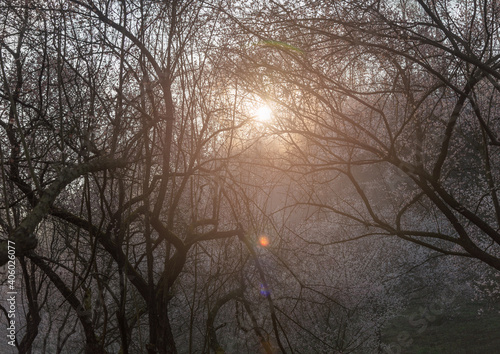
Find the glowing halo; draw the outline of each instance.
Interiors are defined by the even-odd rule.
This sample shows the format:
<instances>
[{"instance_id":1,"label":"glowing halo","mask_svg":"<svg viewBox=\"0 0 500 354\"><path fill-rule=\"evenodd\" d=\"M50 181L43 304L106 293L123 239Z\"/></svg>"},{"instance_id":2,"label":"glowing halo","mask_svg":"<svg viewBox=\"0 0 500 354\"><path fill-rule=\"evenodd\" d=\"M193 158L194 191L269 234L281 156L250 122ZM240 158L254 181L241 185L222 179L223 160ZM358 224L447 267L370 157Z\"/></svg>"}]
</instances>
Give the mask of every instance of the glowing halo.
<instances>
[{"instance_id":1,"label":"glowing halo","mask_svg":"<svg viewBox=\"0 0 500 354\"><path fill-rule=\"evenodd\" d=\"M272 116L272 110L266 105L262 105L264 106L261 106L255 110L255 119L260 122L267 122L271 120Z\"/></svg>"}]
</instances>

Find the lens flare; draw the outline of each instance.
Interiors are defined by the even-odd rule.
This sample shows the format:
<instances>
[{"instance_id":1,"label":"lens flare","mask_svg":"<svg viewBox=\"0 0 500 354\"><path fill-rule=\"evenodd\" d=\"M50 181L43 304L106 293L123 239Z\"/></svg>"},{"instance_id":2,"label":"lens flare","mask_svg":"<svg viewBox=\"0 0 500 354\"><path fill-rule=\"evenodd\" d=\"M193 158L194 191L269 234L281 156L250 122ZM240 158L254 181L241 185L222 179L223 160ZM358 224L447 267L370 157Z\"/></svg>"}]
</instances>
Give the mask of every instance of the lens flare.
<instances>
[{"instance_id":1,"label":"lens flare","mask_svg":"<svg viewBox=\"0 0 500 354\"><path fill-rule=\"evenodd\" d=\"M259 243L261 246L266 247L268 246L270 242L268 237L266 236L260 236L259 239Z\"/></svg>"},{"instance_id":2,"label":"lens flare","mask_svg":"<svg viewBox=\"0 0 500 354\"><path fill-rule=\"evenodd\" d=\"M265 284L261 284L260 287L260 294L264 297L268 297L270 295L270 291L267 285Z\"/></svg>"}]
</instances>

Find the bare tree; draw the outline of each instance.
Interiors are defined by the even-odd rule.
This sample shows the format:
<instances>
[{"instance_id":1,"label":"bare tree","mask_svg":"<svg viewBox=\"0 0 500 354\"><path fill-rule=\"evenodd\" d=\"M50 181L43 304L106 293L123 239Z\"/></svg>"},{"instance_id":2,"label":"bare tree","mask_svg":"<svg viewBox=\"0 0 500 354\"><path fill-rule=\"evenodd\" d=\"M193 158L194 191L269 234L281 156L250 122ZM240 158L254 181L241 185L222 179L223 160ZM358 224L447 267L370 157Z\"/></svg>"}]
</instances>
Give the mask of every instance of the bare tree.
<instances>
[{"instance_id":1,"label":"bare tree","mask_svg":"<svg viewBox=\"0 0 500 354\"><path fill-rule=\"evenodd\" d=\"M86 343L85 352L96 353L108 351L176 353L176 336L184 335L172 329L172 321L185 321L185 313L171 313L171 301L176 300L178 279L188 264L218 253L217 247L200 246L210 242L238 250L229 260L222 256L221 262L239 268L253 251L242 225L247 225L248 205L235 181L241 182L230 163L254 144L243 129L249 119L237 96L220 87L224 79L218 68L222 57L213 48L224 46L219 18L212 5L178 1L167 3L135 1L90 1L54 2L43 5L21 1L4 4L2 55L3 82L2 97L7 114L2 116L2 162L3 190L2 229L6 236L0 254L3 264L8 260L7 239L16 244L16 255L32 269L32 275L24 274L29 284L31 277L42 276L60 296L46 305L47 309L59 305L58 315L62 322L56 342L46 346L61 351L75 331L71 325L77 320ZM218 347L213 323L220 307L233 298L247 304L242 294L245 286L230 271L228 282L217 283L226 278L215 278L207 289L216 289L217 298L204 296L207 325L203 330L208 347ZM28 348L38 333L38 298L28 291L26 296L34 317L26 338ZM267 296L277 346L282 346L271 299ZM196 312L192 308L189 341L191 348L196 337L192 334ZM256 331L257 343L269 341ZM200 298L195 285L192 301ZM257 277L265 277L261 269Z\"/></svg>"},{"instance_id":2,"label":"bare tree","mask_svg":"<svg viewBox=\"0 0 500 354\"><path fill-rule=\"evenodd\" d=\"M473 3L441 1L437 2L393 3L378 1L368 4L355 1L332 3L315 2L301 6L272 4L268 11L272 16L272 24L262 31L256 30L257 23L233 15L239 26L254 36L256 45L244 53L245 73L242 77L252 88L274 103L278 118L272 129L288 148L281 169L302 176L300 181L312 187L297 195L297 204L308 204L336 214L342 221L364 226L354 238L376 235L395 236L446 254L476 258L500 270L499 254L498 161L498 102L499 96L498 7L492 0Z\"/></svg>"},{"instance_id":3,"label":"bare tree","mask_svg":"<svg viewBox=\"0 0 500 354\"><path fill-rule=\"evenodd\" d=\"M380 330L403 300L396 295L388 296L394 270L401 267L380 245L396 247L395 237L442 253L476 258L499 270L500 208L497 195L499 91L498 6L489 0L473 4L447 1L409 3L341 1L332 5L326 2L229 4L225 2L102 0L53 1L41 4L27 0L0 1L0 64L2 83L0 90L0 196L0 264L9 261L8 242L14 242L23 286L20 302L25 306L16 344L19 352L146 352L153 353L245 351L291 352L310 349L338 352L380 350ZM416 264L424 255L409 247L400 249ZM363 240L352 247L345 242Z\"/></svg>"}]
</instances>

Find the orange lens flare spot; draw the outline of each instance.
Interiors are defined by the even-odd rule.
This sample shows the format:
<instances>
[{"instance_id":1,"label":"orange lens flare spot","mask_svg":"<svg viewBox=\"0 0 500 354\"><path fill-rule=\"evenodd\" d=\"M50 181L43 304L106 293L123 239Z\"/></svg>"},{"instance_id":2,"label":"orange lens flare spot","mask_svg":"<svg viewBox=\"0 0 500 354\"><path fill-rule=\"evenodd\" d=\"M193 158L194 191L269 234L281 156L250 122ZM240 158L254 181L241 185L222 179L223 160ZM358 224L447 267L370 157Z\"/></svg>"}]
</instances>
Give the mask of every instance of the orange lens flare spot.
<instances>
[{"instance_id":1,"label":"orange lens flare spot","mask_svg":"<svg viewBox=\"0 0 500 354\"><path fill-rule=\"evenodd\" d=\"M266 236L260 236L259 238L259 242L261 246L266 247L269 245L269 241L270 242L268 237Z\"/></svg>"}]
</instances>

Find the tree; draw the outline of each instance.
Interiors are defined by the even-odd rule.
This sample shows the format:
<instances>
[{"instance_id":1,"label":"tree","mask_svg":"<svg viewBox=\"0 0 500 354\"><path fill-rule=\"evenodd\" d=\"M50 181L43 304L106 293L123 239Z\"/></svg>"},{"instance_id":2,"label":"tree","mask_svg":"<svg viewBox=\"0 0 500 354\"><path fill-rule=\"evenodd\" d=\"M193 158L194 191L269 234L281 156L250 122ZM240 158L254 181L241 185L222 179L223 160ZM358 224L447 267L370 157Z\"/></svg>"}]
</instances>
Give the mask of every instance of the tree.
<instances>
[{"instance_id":1,"label":"tree","mask_svg":"<svg viewBox=\"0 0 500 354\"><path fill-rule=\"evenodd\" d=\"M242 3L178 1L158 2L137 0L49 2L45 4L18 0L1 2L0 89L0 228L0 262L9 262L9 243L13 242L22 277L17 345L18 351L156 353L233 351L237 352L315 350L346 352L381 350L381 327L407 299L391 292L403 265L389 250L407 251L413 267L428 255L423 250L399 245L393 236L445 253L474 257L498 269L497 132L498 87L497 6L485 1L470 19L468 3L459 3L455 12L445 12L448 2L407 4L356 2ZM258 119L259 105L271 108L271 117Z\"/></svg>"},{"instance_id":2,"label":"tree","mask_svg":"<svg viewBox=\"0 0 500 354\"><path fill-rule=\"evenodd\" d=\"M78 319L86 340L86 352L99 353L111 348L127 353L135 345L131 339L141 338L146 327L149 340L139 339L141 351L146 346L149 352L176 352L169 310L176 282L190 256L189 251L199 243L245 236L242 227L244 205L240 205L224 178L228 163L238 147L236 132L246 121L232 113L226 99L212 94L208 89L218 80L217 57L212 55L211 45L219 26L217 16L210 14L208 5L189 2L156 3L139 1L113 2L74 1L48 4L44 7L21 1L2 5L5 10L2 50L3 87L2 98L9 112L9 122L2 121L3 135L2 156L3 196L2 227L9 240L15 243L20 262L28 264L49 279ZM49 246L59 248L64 245L68 250L51 253L51 258L42 256ZM2 244L1 263L8 262L6 239ZM37 302L35 297L28 300L32 306ZM31 334L36 337L37 322Z\"/></svg>"},{"instance_id":3,"label":"tree","mask_svg":"<svg viewBox=\"0 0 500 354\"><path fill-rule=\"evenodd\" d=\"M274 102L279 117L272 129L288 148L286 160L279 168L299 176L301 183L309 183L311 187L300 194L297 204L308 204L336 214L341 222L349 222L363 227L353 238L375 235L395 236L445 254L476 258L500 270L499 246L498 169L498 123L494 118L498 113L500 57L497 50L498 6L489 0L478 3L440 1L436 2L396 3L377 1L367 4L355 1L330 3L326 2L305 3L301 5L272 3L267 11L274 21L265 31L258 30L257 23L234 16L240 27L251 33L258 43L240 56L248 74L242 75L250 87ZM327 184L328 188L317 188L318 184Z\"/></svg>"}]
</instances>

